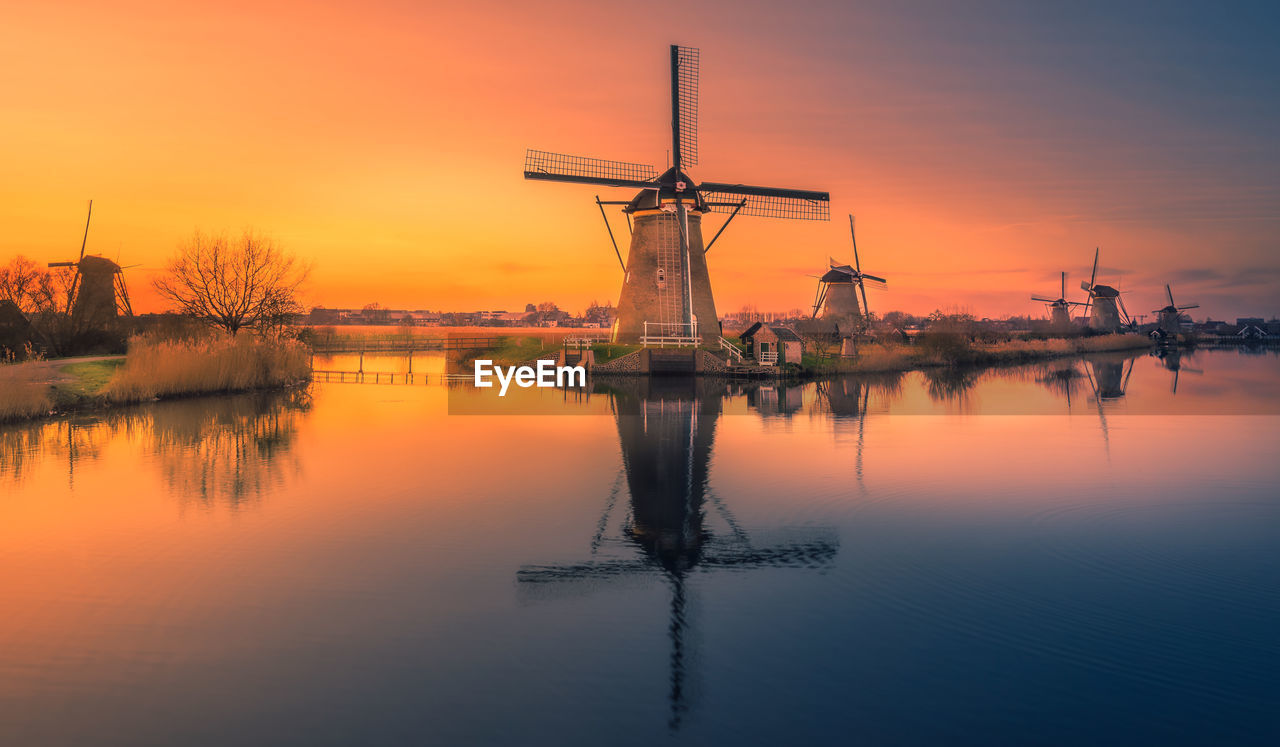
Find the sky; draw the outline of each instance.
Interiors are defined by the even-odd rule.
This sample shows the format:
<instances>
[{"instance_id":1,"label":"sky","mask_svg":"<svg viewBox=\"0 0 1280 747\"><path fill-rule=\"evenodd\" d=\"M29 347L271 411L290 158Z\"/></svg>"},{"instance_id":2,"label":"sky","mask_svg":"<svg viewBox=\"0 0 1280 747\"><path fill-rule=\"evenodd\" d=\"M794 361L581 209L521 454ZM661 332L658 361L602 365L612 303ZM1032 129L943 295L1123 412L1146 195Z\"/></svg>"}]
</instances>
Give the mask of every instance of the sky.
<instances>
[{"instance_id":1,"label":"sky","mask_svg":"<svg viewBox=\"0 0 1280 747\"><path fill-rule=\"evenodd\" d=\"M1059 271L1068 271L1069 297L1080 301L1095 247L1101 250L1099 281L1121 287L1134 314L1160 307L1167 281L1179 303L1200 303L1194 318L1280 314L1280 50L1280 7L1267 3L769 2L705 0L682 9L617 2L111 3L0 3L0 262L20 253L42 262L75 258L89 198L95 201L87 252L120 259L137 312L164 309L149 282L193 232L265 232L314 268L303 300L312 305L508 311L550 300L571 311L616 299L622 278L594 199L628 199L628 191L522 180L523 153L530 148L665 166L669 144L669 44L701 48L700 161L694 179L830 191L830 223L739 217L708 256L718 310L805 308L829 257L851 260L847 214L856 214L862 268L889 279L888 290L872 293L871 310L962 310L982 317L1045 312L1029 295L1057 294ZM706 218L707 237L724 216Z\"/></svg>"}]
</instances>

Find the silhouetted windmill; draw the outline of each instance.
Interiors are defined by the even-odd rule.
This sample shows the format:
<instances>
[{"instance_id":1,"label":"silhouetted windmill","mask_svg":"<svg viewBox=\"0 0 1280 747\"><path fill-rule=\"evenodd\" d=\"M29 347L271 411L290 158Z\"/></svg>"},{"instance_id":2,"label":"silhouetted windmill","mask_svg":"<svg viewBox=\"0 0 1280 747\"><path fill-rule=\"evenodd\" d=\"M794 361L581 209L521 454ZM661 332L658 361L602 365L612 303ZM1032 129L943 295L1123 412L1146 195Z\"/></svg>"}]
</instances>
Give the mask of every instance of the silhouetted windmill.
<instances>
[{"instance_id":1,"label":"silhouetted windmill","mask_svg":"<svg viewBox=\"0 0 1280 747\"><path fill-rule=\"evenodd\" d=\"M123 269L116 263L101 256L85 254L92 211L92 200L90 200L87 218L78 260L48 263L50 268L71 267L77 268L68 293L68 303L73 330L81 331L106 327L119 316L132 316L132 311L123 274Z\"/></svg>"},{"instance_id":2,"label":"silhouetted windmill","mask_svg":"<svg viewBox=\"0 0 1280 747\"><path fill-rule=\"evenodd\" d=\"M1065 287L1067 274L1064 270L1061 274L1061 286L1060 295L1056 300L1040 296L1032 296L1030 300L1046 303L1050 311L1050 320L1053 327L1060 328L1068 328L1071 324L1070 310L1072 306L1086 306L1084 302L1068 301L1065 296Z\"/></svg>"},{"instance_id":3,"label":"silhouetted windmill","mask_svg":"<svg viewBox=\"0 0 1280 747\"><path fill-rule=\"evenodd\" d=\"M755 544L708 484L715 425L720 413L720 396L700 393L695 382L652 379L645 385L664 388L639 396L619 392L613 399L627 487L630 495L630 514L622 523L622 538L612 539L605 536L621 480L614 486L591 544L591 558L585 562L565 565L524 565L516 572L521 591L536 597L565 588L583 588L645 576L663 579L670 586L670 728L678 729L687 707L689 577L698 572L786 567L815 568L828 567L839 549L834 533L812 529L795 532L791 542L772 546ZM706 508L708 499L729 530L720 536L710 531ZM598 557L600 550L615 550L614 557Z\"/></svg>"},{"instance_id":4,"label":"silhouetted windmill","mask_svg":"<svg viewBox=\"0 0 1280 747\"><path fill-rule=\"evenodd\" d=\"M813 308L814 318L821 312L823 318L837 320L849 320L857 331L865 328L869 319L869 306L866 293L866 284L871 283L880 288L886 287L888 282L884 278L864 273L860 270L860 260L856 242L854 216L850 215L849 220L855 262L853 266L837 264L836 260L829 259L829 271L818 278L818 287ZM858 298L861 294L861 308Z\"/></svg>"},{"instance_id":5,"label":"silhouetted windmill","mask_svg":"<svg viewBox=\"0 0 1280 747\"><path fill-rule=\"evenodd\" d=\"M596 201L604 215L604 205L622 205L629 222L634 218L628 258L624 263L610 227L608 232L625 275L612 337L616 341L635 342L647 337L704 338L715 339L720 333L705 256L722 231L737 214L796 219L825 220L829 219L829 195L825 192L752 186L720 182L695 183L684 169L698 163L697 124L699 49L670 46L672 166L660 176L650 165L573 156L531 149L526 152L524 178L641 189L631 201ZM731 215L704 249L700 217L707 212L726 212Z\"/></svg>"},{"instance_id":6,"label":"silhouetted windmill","mask_svg":"<svg viewBox=\"0 0 1280 747\"><path fill-rule=\"evenodd\" d=\"M1199 308L1199 304L1178 305L1174 300L1170 285L1166 284L1166 293L1168 301L1168 305L1151 313L1158 314L1158 330L1164 336L1175 337L1180 333L1185 310Z\"/></svg>"},{"instance_id":7,"label":"silhouetted windmill","mask_svg":"<svg viewBox=\"0 0 1280 747\"><path fill-rule=\"evenodd\" d=\"M1081 288L1088 292L1089 301L1086 305L1086 311L1092 310L1088 318L1089 327L1096 331L1112 333L1121 331L1123 327L1133 325L1125 307L1119 290L1111 286L1096 283L1099 253L1099 249L1095 249L1095 257L1090 281L1081 281Z\"/></svg>"}]
</instances>

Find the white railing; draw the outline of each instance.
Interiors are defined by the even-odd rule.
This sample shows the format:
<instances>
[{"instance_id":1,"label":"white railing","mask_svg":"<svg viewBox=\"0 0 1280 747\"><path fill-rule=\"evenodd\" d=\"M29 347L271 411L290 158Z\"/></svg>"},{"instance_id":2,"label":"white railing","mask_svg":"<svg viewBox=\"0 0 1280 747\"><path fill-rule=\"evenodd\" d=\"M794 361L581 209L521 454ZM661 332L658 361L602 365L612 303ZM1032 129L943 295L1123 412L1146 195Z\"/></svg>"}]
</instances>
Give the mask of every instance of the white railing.
<instances>
[{"instance_id":1,"label":"white railing","mask_svg":"<svg viewBox=\"0 0 1280 747\"><path fill-rule=\"evenodd\" d=\"M661 347L671 346L676 347L687 347L700 345L701 339L697 332L697 321L690 324L676 323L653 323L645 321L644 326L644 333L640 339L641 344L646 347L656 346Z\"/></svg>"},{"instance_id":2,"label":"white railing","mask_svg":"<svg viewBox=\"0 0 1280 747\"><path fill-rule=\"evenodd\" d=\"M732 358L737 360L737 362L741 364L745 363L744 354L745 353L732 343L721 336L718 340L720 347L728 352Z\"/></svg>"},{"instance_id":3,"label":"white railing","mask_svg":"<svg viewBox=\"0 0 1280 747\"><path fill-rule=\"evenodd\" d=\"M761 364L770 365L777 365L779 358L779 353L776 351L770 351L766 352L761 352L757 354L757 358Z\"/></svg>"}]
</instances>

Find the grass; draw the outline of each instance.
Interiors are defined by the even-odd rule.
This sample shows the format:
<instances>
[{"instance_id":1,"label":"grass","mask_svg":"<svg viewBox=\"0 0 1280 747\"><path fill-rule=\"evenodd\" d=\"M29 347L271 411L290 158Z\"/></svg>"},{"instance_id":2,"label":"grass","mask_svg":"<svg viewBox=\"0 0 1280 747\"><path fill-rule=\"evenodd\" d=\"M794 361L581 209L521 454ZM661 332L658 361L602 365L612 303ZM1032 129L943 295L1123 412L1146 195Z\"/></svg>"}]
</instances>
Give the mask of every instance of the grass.
<instances>
[{"instance_id":1,"label":"grass","mask_svg":"<svg viewBox=\"0 0 1280 747\"><path fill-rule=\"evenodd\" d=\"M559 346L548 344L540 337L532 336L504 336L499 338L498 347L465 349L449 351L447 361L449 370L457 372L471 371L476 359L490 360L498 365L509 366L527 362L539 356L558 350Z\"/></svg>"},{"instance_id":2,"label":"grass","mask_svg":"<svg viewBox=\"0 0 1280 747\"><path fill-rule=\"evenodd\" d=\"M598 343L590 346L594 353L595 363L600 364L606 363L629 354L643 348L637 344Z\"/></svg>"},{"instance_id":3,"label":"grass","mask_svg":"<svg viewBox=\"0 0 1280 747\"><path fill-rule=\"evenodd\" d=\"M118 403L136 402L159 398L271 388L300 383L309 379L310 369L306 347L296 341L267 339L246 334L233 337L218 336L187 340L160 340L144 336L131 339L126 359L100 391L107 401Z\"/></svg>"},{"instance_id":4,"label":"grass","mask_svg":"<svg viewBox=\"0 0 1280 747\"><path fill-rule=\"evenodd\" d=\"M58 407L71 407L97 398L112 377L124 362L123 358L106 360L75 363L63 366L58 369L59 373L65 379L56 383L53 388L53 397Z\"/></svg>"},{"instance_id":5,"label":"grass","mask_svg":"<svg viewBox=\"0 0 1280 747\"><path fill-rule=\"evenodd\" d=\"M975 343L962 336L939 336L920 339L913 346L896 343L862 345L856 358L831 358L822 360L806 355L805 368L808 373L818 374L839 373L887 372L942 366L1014 364L1057 357L1149 347L1150 341L1140 335L1116 335L1035 340L1014 340L992 343Z\"/></svg>"},{"instance_id":6,"label":"grass","mask_svg":"<svg viewBox=\"0 0 1280 747\"><path fill-rule=\"evenodd\" d=\"M0 365L0 422L28 419L48 414L53 407L49 386L37 369L30 365L14 364Z\"/></svg>"}]
</instances>

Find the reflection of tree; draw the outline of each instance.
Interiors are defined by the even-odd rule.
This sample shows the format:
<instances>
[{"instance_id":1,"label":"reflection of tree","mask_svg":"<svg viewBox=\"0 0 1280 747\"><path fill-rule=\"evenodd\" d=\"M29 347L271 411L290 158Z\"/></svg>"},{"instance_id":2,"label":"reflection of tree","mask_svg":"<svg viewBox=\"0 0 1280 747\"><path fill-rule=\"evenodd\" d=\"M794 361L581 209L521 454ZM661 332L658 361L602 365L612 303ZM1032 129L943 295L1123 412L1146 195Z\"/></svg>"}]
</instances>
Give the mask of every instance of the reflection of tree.
<instances>
[{"instance_id":1,"label":"reflection of tree","mask_svg":"<svg viewBox=\"0 0 1280 747\"><path fill-rule=\"evenodd\" d=\"M1063 363L1059 362L1041 367L1036 377L1036 381L1057 396L1065 398L1069 410L1071 403L1071 398L1081 386L1084 375L1077 369L1074 360Z\"/></svg>"},{"instance_id":2,"label":"reflection of tree","mask_svg":"<svg viewBox=\"0 0 1280 747\"><path fill-rule=\"evenodd\" d=\"M220 501L234 507L247 500L256 499L280 481L286 471L297 471L296 457L290 454L300 418L310 408L310 394L303 390L292 390L284 393L263 393L166 403L153 409L151 426L155 453L159 457L162 476L169 490L182 501L196 501L205 506Z\"/></svg>"},{"instance_id":3,"label":"reflection of tree","mask_svg":"<svg viewBox=\"0 0 1280 747\"><path fill-rule=\"evenodd\" d=\"M279 482L284 474L297 469L296 458L290 456L298 424L310 405L310 394L302 390L213 397L158 403L113 411L101 416L86 416L0 427L0 482L21 483L36 466L49 461L64 461L69 486L74 489L78 469L100 458L107 445L116 440L131 441L136 434L151 435L151 451L156 455L165 485L182 501L195 500L205 505L218 501L234 506L247 499L256 498Z\"/></svg>"},{"instance_id":4,"label":"reflection of tree","mask_svg":"<svg viewBox=\"0 0 1280 747\"><path fill-rule=\"evenodd\" d=\"M27 472L48 459L66 459L68 480L74 484L76 466L85 460L94 461L100 456L103 445L109 441L118 427L126 418L125 414L118 413L108 417L84 416L47 421L15 424L0 427L0 478L15 484L23 480Z\"/></svg>"},{"instance_id":5,"label":"reflection of tree","mask_svg":"<svg viewBox=\"0 0 1280 747\"><path fill-rule=\"evenodd\" d=\"M926 380L928 394L933 401L941 402L963 400L967 397L970 390L977 384L983 373L982 369L967 367L946 366L937 368L927 369L922 372Z\"/></svg>"}]
</instances>

